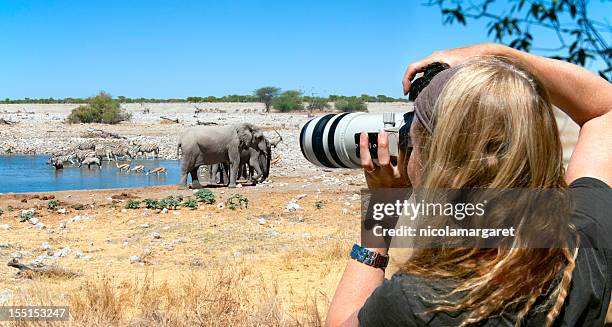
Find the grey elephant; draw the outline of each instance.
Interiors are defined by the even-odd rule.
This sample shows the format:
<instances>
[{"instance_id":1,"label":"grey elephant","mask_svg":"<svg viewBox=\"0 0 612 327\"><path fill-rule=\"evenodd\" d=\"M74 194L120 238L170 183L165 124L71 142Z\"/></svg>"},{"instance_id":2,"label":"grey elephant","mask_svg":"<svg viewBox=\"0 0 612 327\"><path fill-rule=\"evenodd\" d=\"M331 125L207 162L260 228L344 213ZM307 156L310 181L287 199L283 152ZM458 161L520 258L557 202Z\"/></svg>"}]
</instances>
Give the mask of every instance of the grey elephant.
<instances>
[{"instance_id":1,"label":"grey elephant","mask_svg":"<svg viewBox=\"0 0 612 327\"><path fill-rule=\"evenodd\" d=\"M240 166L238 175L238 179L243 178L254 185L259 182L265 181L269 175L272 156L272 148L274 148L283 140L281 135L276 131L275 131L278 136L278 139L270 141L265 137L266 151L262 151L259 149L249 148L241 151L241 155ZM214 164L209 166L208 167L209 177L212 184L222 183L227 180L227 164Z\"/></svg>"},{"instance_id":2,"label":"grey elephant","mask_svg":"<svg viewBox=\"0 0 612 327\"><path fill-rule=\"evenodd\" d=\"M99 158L95 157L88 157L86 158L80 162L79 167L84 166L82 165L87 165L89 169L91 169L91 165L97 165L100 170L101 168L101 162Z\"/></svg>"},{"instance_id":3,"label":"grey elephant","mask_svg":"<svg viewBox=\"0 0 612 327\"><path fill-rule=\"evenodd\" d=\"M188 173L192 178L192 185L194 189L202 187L198 179L198 168L203 165L207 165L228 162L230 163L229 176L229 188L236 187L236 181L240 164L240 155L241 151L250 148L266 151L267 146L265 137L262 131L252 124L244 123L242 124L223 126L195 126L190 128L180 137L178 145L177 152L182 149L181 166L181 173L180 188L183 189L187 187Z\"/></svg>"}]
</instances>

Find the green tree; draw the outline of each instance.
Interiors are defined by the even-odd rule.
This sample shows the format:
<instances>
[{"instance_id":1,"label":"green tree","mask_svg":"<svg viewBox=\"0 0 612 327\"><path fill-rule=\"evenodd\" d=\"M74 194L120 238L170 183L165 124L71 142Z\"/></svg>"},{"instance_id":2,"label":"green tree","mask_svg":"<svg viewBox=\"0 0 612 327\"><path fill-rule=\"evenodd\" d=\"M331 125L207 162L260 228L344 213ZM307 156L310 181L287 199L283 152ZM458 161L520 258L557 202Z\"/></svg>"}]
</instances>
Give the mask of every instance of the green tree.
<instances>
[{"instance_id":1,"label":"green tree","mask_svg":"<svg viewBox=\"0 0 612 327\"><path fill-rule=\"evenodd\" d=\"M129 120L131 116L120 108L119 102L111 97L111 95L103 91L102 91L97 95L87 99L87 105L81 106L73 110L68 117L68 121L71 123L96 123L115 124L125 120Z\"/></svg>"},{"instance_id":2,"label":"green tree","mask_svg":"<svg viewBox=\"0 0 612 327\"><path fill-rule=\"evenodd\" d=\"M361 97L346 97L336 101L335 106L336 110L343 112L347 112L366 111L367 109L367 105Z\"/></svg>"},{"instance_id":3,"label":"green tree","mask_svg":"<svg viewBox=\"0 0 612 327\"><path fill-rule=\"evenodd\" d=\"M308 105L308 109L311 111L316 110L323 110L328 109L331 107L330 106L327 99L326 98L318 97L311 97Z\"/></svg>"},{"instance_id":4,"label":"green tree","mask_svg":"<svg viewBox=\"0 0 612 327\"><path fill-rule=\"evenodd\" d=\"M266 86L268 87L263 87L258 89L254 91L254 95L257 97L258 101L264 103L266 110L266 112L269 112L273 99L279 94L280 90L281 89L276 87L270 86Z\"/></svg>"},{"instance_id":5,"label":"green tree","mask_svg":"<svg viewBox=\"0 0 612 327\"><path fill-rule=\"evenodd\" d=\"M303 103L302 92L294 90L289 90L284 92L278 96L273 98L272 104L274 108L281 112L286 112L304 109Z\"/></svg>"},{"instance_id":6,"label":"green tree","mask_svg":"<svg viewBox=\"0 0 612 327\"><path fill-rule=\"evenodd\" d=\"M551 57L584 66L591 61L599 61L603 63L604 68L599 71L600 76L608 80L612 80L612 49L610 45L611 39L605 36L612 31L612 25L606 21L598 21L590 18L586 0L521 0L507 1L485 0L476 1L452 0L430 0L427 5L439 6L445 24L459 23L466 26L468 19L487 20L488 35L494 35L494 40L524 51L538 50L539 52L550 53ZM558 44L551 47L534 47L534 38L531 32L536 29L540 31L548 31L557 37ZM607 11L612 12L612 6Z\"/></svg>"}]
</instances>

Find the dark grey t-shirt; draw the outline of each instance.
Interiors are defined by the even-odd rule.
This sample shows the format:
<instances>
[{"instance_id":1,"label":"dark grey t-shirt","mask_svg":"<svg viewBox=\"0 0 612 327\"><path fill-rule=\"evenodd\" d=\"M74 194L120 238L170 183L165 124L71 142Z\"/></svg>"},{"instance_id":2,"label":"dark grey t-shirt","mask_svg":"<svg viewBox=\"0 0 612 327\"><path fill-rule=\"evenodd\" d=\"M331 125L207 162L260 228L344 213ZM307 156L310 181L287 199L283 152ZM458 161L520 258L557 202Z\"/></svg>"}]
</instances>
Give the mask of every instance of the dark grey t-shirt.
<instances>
[{"instance_id":1,"label":"dark grey t-shirt","mask_svg":"<svg viewBox=\"0 0 612 327\"><path fill-rule=\"evenodd\" d=\"M605 319L612 289L612 191L608 185L594 178L580 178L570 185L574 195L575 208L571 218L578 231L581 246L579 250L568 296L565 301L563 309L555 321L555 326L603 326ZM368 299L359 312L358 317L361 326L458 326L465 318L468 313L427 313L438 305L427 299L435 299L448 294L451 285L439 280L398 273L378 287ZM482 322L478 326L515 326L516 315L512 312L505 313ZM546 313L533 311L527 317L524 322L524 326L543 326ZM547 295L541 297L543 302Z\"/></svg>"}]
</instances>

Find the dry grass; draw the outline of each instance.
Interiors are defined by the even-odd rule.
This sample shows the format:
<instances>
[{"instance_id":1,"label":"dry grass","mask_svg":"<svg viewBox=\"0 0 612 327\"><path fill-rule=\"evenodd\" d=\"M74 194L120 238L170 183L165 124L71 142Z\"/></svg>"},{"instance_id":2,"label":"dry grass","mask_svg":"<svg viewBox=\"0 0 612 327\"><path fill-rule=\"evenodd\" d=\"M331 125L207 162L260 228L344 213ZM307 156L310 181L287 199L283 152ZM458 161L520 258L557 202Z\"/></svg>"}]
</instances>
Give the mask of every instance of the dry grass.
<instances>
[{"instance_id":1,"label":"dry grass","mask_svg":"<svg viewBox=\"0 0 612 327\"><path fill-rule=\"evenodd\" d=\"M276 283L269 285L264 283L262 278L253 274L245 267L235 266L203 271L186 273L178 282L172 283L165 281L156 282L153 275L149 274L144 278L120 281L112 277L102 276L84 282L77 289L69 290L66 302L57 292L49 291L43 283L18 300L13 301L12 305L21 305L39 303L49 305L67 302L70 308L71 326L186 326L322 326L324 321L322 313L327 308L319 309L316 296L306 301L300 313L296 314L289 311L290 306L281 299ZM7 326L43 326L48 324L12 322Z\"/></svg>"}]
</instances>

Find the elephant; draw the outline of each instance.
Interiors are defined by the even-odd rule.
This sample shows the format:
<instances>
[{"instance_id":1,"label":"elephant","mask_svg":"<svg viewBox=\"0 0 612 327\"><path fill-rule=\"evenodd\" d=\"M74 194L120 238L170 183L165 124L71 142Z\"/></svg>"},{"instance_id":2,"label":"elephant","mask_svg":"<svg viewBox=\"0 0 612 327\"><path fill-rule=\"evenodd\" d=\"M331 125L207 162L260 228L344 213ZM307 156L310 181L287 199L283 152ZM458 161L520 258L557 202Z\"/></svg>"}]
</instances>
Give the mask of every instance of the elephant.
<instances>
[{"instance_id":1,"label":"elephant","mask_svg":"<svg viewBox=\"0 0 612 327\"><path fill-rule=\"evenodd\" d=\"M91 169L91 165L98 165L98 168L101 169L101 162L99 158L95 157L86 157L81 163L80 161L79 167L84 166L82 165L87 165L89 169Z\"/></svg>"},{"instance_id":2,"label":"elephant","mask_svg":"<svg viewBox=\"0 0 612 327\"><path fill-rule=\"evenodd\" d=\"M182 150L180 189L187 189L187 184L188 174L192 176L192 186L194 189L202 187L198 179L198 168L203 165L207 165L228 162L230 163L229 176L229 187L232 188L236 187L236 182L240 165L241 151L251 148L261 151L266 151L267 147L267 143L264 135L262 131L254 125L247 123L223 126L194 126L188 129L180 138L177 148L177 153Z\"/></svg>"},{"instance_id":3,"label":"elephant","mask_svg":"<svg viewBox=\"0 0 612 327\"><path fill-rule=\"evenodd\" d=\"M263 182L269 175L271 159L271 150L277 146L282 140L282 136L276 131L275 131L279 137L277 140L269 141L265 137L266 147L266 151L257 150L252 148L245 149L241 151L240 166L238 175L238 179L243 178L247 180L254 185L259 182ZM227 164L214 164L207 167L208 168L210 183L214 184L227 182Z\"/></svg>"}]
</instances>

